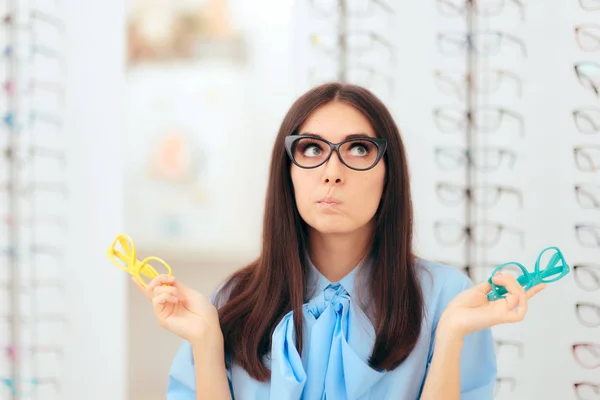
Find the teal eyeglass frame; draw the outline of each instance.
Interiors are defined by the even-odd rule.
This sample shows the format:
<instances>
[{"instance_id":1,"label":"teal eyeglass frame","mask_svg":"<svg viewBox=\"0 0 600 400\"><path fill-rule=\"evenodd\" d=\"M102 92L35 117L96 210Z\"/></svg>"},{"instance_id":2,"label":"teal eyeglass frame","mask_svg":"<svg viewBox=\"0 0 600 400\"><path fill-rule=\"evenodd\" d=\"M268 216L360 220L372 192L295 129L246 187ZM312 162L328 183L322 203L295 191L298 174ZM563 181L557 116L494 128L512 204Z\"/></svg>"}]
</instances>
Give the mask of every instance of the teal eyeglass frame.
<instances>
[{"instance_id":1,"label":"teal eyeglass frame","mask_svg":"<svg viewBox=\"0 0 600 400\"><path fill-rule=\"evenodd\" d=\"M520 262L508 262L500 265L494 269L488 281L492 286L491 292L487 294L488 301L493 301L507 296L508 290L503 286L497 285L492 282L493 276L504 267L509 266L516 266L524 273L517 278L518 283L527 290L541 283L549 283L554 282L564 277L570 272L571 268L567 263L560 249L554 246L550 246L542 250L538 255L533 272L529 272ZM553 249L555 252L544 269L540 271L540 264L543 254Z\"/></svg>"}]
</instances>

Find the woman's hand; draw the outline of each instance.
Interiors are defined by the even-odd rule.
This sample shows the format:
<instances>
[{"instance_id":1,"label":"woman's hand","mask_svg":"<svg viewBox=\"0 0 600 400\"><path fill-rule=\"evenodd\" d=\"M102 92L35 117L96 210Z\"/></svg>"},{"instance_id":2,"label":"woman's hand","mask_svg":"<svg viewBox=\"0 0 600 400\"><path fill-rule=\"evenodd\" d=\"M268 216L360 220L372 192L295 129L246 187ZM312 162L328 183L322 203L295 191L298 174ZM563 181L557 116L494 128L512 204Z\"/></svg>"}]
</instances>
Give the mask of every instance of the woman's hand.
<instances>
[{"instance_id":1,"label":"woman's hand","mask_svg":"<svg viewBox=\"0 0 600 400\"><path fill-rule=\"evenodd\" d=\"M448 305L442 316L438 325L438 331L443 331L461 339L470 333L504 323L512 323L521 321L526 314L528 307L528 300L544 289L546 284L538 284L527 291L519 284L513 275L497 273L492 279L494 283L505 287L508 292L506 297L493 301L487 300L487 295L493 286L486 281L467 290L457 295Z\"/></svg>"},{"instance_id":2,"label":"woman's hand","mask_svg":"<svg viewBox=\"0 0 600 400\"><path fill-rule=\"evenodd\" d=\"M134 278L132 279L142 293L152 301L154 313L159 325L193 344L199 340L212 339L222 340L222 334L220 328L217 309L206 297L182 284L174 276L159 275L145 288Z\"/></svg>"}]
</instances>

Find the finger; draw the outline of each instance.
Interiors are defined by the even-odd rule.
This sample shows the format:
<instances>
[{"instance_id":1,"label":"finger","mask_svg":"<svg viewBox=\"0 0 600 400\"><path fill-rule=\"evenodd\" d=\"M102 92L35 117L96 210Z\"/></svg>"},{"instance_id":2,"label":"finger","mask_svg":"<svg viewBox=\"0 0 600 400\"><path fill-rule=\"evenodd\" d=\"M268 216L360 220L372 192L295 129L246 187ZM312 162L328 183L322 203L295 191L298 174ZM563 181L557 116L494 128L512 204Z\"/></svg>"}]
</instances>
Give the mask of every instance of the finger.
<instances>
[{"instance_id":1,"label":"finger","mask_svg":"<svg viewBox=\"0 0 600 400\"><path fill-rule=\"evenodd\" d=\"M528 299L530 299L540 292L546 288L546 284L542 283L535 286L534 286L528 290L527 290L526 294Z\"/></svg>"},{"instance_id":2,"label":"finger","mask_svg":"<svg viewBox=\"0 0 600 400\"><path fill-rule=\"evenodd\" d=\"M133 282L138 288L142 293L146 294L145 288L141 285L141 284L136 278L132 276L131 279Z\"/></svg>"},{"instance_id":3,"label":"finger","mask_svg":"<svg viewBox=\"0 0 600 400\"><path fill-rule=\"evenodd\" d=\"M492 288L492 286L487 280L485 281L480 283L474 286L474 289L478 290L476 291L478 292L487 295L487 293L489 293Z\"/></svg>"},{"instance_id":4,"label":"finger","mask_svg":"<svg viewBox=\"0 0 600 400\"><path fill-rule=\"evenodd\" d=\"M164 293L167 293L181 300L182 297L179 290L175 287L171 286L158 286L154 288L153 293L153 297L155 297Z\"/></svg>"},{"instance_id":5,"label":"finger","mask_svg":"<svg viewBox=\"0 0 600 400\"><path fill-rule=\"evenodd\" d=\"M168 303L174 304L178 304L178 299L174 296L168 293L163 293L153 298L152 301L154 308L161 308Z\"/></svg>"},{"instance_id":6,"label":"finger","mask_svg":"<svg viewBox=\"0 0 600 400\"><path fill-rule=\"evenodd\" d=\"M517 295L525 292L525 289L519 283L515 277L511 275L507 274L503 274L501 275L496 275L493 277L493 281L496 285L500 285L505 287L509 294Z\"/></svg>"},{"instance_id":7,"label":"finger","mask_svg":"<svg viewBox=\"0 0 600 400\"><path fill-rule=\"evenodd\" d=\"M165 274L161 274L154 278L146 288L147 291L151 292L153 291L155 287L163 285L171 285L174 280L174 277Z\"/></svg>"}]
</instances>

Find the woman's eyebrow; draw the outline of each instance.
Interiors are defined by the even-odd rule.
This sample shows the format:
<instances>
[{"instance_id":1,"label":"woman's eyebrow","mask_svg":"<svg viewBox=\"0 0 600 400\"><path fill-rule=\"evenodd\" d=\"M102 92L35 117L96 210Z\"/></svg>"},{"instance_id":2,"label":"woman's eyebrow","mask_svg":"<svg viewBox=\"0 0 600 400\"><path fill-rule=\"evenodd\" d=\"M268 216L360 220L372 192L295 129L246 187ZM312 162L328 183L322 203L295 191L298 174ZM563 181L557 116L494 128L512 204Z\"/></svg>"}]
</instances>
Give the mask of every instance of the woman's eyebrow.
<instances>
[{"instance_id":1,"label":"woman's eyebrow","mask_svg":"<svg viewBox=\"0 0 600 400\"><path fill-rule=\"evenodd\" d=\"M355 138L371 138L373 137L365 133L356 133L354 134L350 134L345 136L342 140L345 140ZM303 132L298 135L307 135L319 137L319 138L324 139L323 136L315 133L307 132Z\"/></svg>"}]
</instances>

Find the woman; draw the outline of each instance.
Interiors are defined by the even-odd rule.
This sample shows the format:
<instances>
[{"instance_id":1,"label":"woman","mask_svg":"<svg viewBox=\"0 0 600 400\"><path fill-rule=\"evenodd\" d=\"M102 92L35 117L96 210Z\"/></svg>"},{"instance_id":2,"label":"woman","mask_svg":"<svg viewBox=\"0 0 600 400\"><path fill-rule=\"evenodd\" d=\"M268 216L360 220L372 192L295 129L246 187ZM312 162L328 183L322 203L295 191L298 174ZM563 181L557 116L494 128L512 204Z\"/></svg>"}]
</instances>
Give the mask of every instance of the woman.
<instances>
[{"instance_id":1,"label":"woman","mask_svg":"<svg viewBox=\"0 0 600 400\"><path fill-rule=\"evenodd\" d=\"M476 286L459 270L415 257L412 248L413 216L406 154L399 132L388 110L371 92L355 85L332 83L316 87L299 98L285 116L274 145L269 176L260 258L233 274L209 300L172 277L159 276L146 289L139 287L152 301L159 324L185 340L172 365L167 398L171 400L215 399L452 399L492 399L496 373L494 344L490 326L522 320L527 310L527 299L544 289L542 284L527 292L509 275L495 275L494 282L509 289L508 298L488 303L489 283Z\"/></svg>"}]
</instances>

